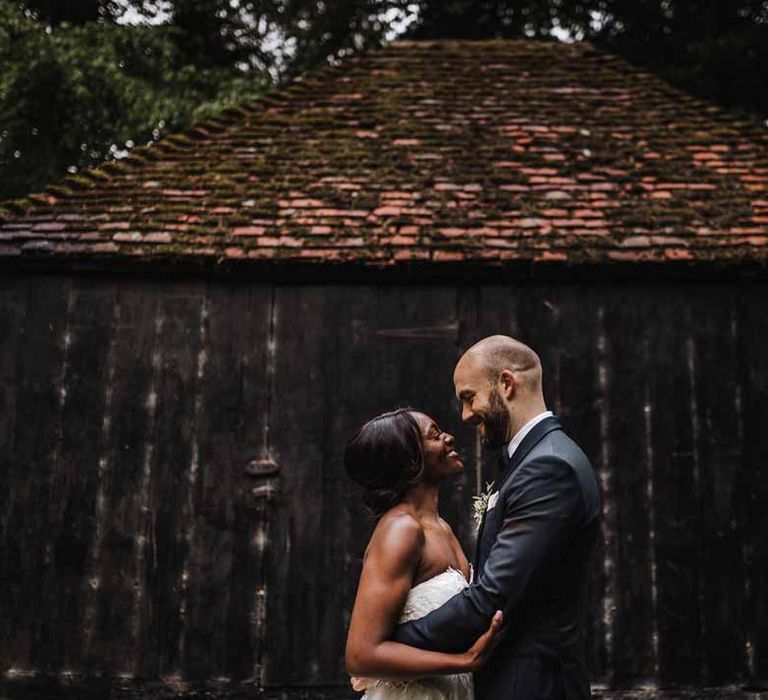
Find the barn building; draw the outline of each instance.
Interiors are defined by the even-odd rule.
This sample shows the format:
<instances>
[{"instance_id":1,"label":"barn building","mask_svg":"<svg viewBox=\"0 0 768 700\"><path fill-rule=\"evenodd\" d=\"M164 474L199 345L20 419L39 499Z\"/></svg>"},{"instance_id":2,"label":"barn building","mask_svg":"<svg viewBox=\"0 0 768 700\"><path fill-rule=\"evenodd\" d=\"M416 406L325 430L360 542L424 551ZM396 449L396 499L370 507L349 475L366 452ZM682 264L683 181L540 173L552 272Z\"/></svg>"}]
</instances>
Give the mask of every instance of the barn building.
<instances>
[{"instance_id":1,"label":"barn building","mask_svg":"<svg viewBox=\"0 0 768 700\"><path fill-rule=\"evenodd\" d=\"M343 666L343 646L364 546L371 528L340 463L343 444L360 421L400 404L420 406L456 435L467 469L445 492L441 507L469 550L472 538L471 497L494 478L495 460L459 420L451 383L453 365L464 349L487 333L509 333L531 344L543 358L546 400L593 461L605 495L605 529L593 569L588 647L596 697L761 697L768 684L768 285L768 133L588 45L522 41L402 42L332 66L111 164L69 178L40 195L5 204L0 219L0 696L174 697L352 698Z\"/></svg>"}]
</instances>

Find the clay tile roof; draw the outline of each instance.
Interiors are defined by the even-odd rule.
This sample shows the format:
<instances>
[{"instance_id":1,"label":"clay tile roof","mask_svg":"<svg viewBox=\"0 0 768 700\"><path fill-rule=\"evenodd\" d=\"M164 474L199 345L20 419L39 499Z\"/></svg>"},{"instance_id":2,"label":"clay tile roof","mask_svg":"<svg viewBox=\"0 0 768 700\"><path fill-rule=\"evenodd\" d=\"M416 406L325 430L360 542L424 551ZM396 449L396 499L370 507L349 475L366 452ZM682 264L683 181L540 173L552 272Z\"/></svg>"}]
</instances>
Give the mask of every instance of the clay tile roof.
<instances>
[{"instance_id":1,"label":"clay tile roof","mask_svg":"<svg viewBox=\"0 0 768 700\"><path fill-rule=\"evenodd\" d=\"M213 260L352 261L385 265L408 261L468 261L492 265L512 260L580 262L643 261L718 261L766 263L768 254L768 132L707 103L673 89L657 78L587 45L520 41L462 42L401 42L315 73L260 100L226 112L182 135L172 136L151 147L136 149L129 158L63 181L48 192L11 205L0 218L0 257L62 259L209 259Z\"/></svg>"}]
</instances>

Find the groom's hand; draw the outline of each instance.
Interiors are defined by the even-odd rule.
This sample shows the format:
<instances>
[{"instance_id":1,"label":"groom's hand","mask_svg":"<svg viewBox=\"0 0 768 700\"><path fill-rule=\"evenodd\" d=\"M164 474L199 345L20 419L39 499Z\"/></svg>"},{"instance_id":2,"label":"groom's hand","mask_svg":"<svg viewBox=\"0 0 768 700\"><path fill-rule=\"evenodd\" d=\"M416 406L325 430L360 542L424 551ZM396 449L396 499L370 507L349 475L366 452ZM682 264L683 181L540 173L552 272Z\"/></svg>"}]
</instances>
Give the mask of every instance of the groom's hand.
<instances>
[{"instance_id":1,"label":"groom's hand","mask_svg":"<svg viewBox=\"0 0 768 700\"><path fill-rule=\"evenodd\" d=\"M505 634L502 629L503 614L499 609L494 615L488 628L465 653L469 671L474 671L482 667L488 660Z\"/></svg>"}]
</instances>

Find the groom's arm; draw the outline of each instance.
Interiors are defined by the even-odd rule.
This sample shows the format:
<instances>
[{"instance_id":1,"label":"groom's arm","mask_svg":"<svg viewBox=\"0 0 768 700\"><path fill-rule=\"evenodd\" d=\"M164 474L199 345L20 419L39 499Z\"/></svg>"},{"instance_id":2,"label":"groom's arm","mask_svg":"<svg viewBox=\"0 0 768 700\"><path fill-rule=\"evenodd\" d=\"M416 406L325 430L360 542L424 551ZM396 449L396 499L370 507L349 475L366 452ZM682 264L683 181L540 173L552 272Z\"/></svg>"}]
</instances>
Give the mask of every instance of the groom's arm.
<instances>
[{"instance_id":1,"label":"groom's arm","mask_svg":"<svg viewBox=\"0 0 768 700\"><path fill-rule=\"evenodd\" d=\"M559 549L581 509L581 490L576 476L571 466L557 457L535 459L522 466L514 478L518 483L506 499L504 521L481 573L472 584L425 617L399 626L396 630L395 641L424 649L452 652L466 651L486 629L495 611L501 609L504 613L504 625L510 624L513 630L518 612L537 574L551 557L559 555Z\"/></svg>"}]
</instances>

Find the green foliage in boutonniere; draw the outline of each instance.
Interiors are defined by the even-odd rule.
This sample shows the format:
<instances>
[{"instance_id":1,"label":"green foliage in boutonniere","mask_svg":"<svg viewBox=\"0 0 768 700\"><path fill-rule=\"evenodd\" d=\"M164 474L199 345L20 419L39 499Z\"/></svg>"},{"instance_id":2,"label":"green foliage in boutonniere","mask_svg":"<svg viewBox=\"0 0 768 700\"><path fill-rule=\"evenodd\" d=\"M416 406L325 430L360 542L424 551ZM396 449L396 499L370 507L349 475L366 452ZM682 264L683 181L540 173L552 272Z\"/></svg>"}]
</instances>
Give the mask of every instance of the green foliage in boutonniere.
<instances>
[{"instance_id":1,"label":"green foliage in boutonniere","mask_svg":"<svg viewBox=\"0 0 768 700\"><path fill-rule=\"evenodd\" d=\"M492 493L494 482L486 483L486 488L485 492L472 498L473 502L473 517L477 526L479 527L488 505L489 499Z\"/></svg>"}]
</instances>

